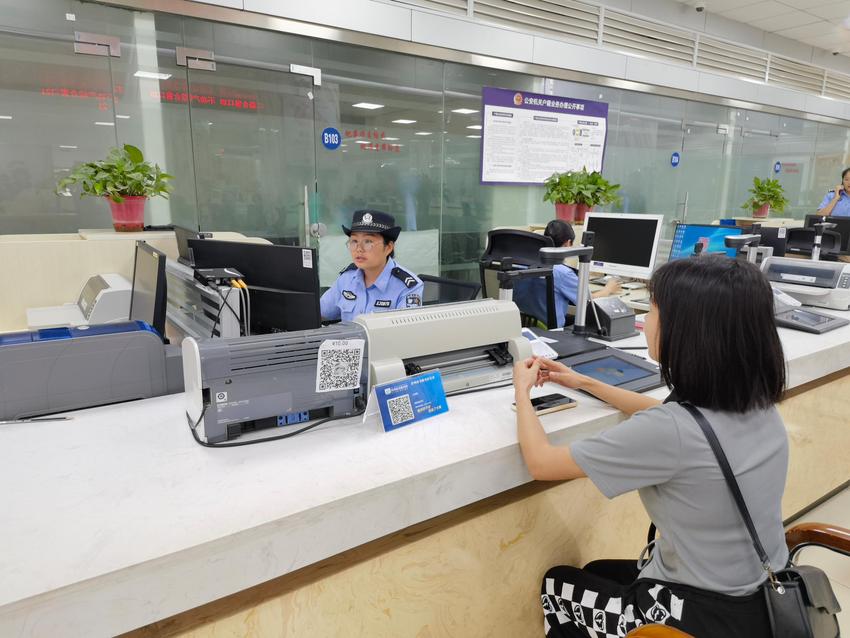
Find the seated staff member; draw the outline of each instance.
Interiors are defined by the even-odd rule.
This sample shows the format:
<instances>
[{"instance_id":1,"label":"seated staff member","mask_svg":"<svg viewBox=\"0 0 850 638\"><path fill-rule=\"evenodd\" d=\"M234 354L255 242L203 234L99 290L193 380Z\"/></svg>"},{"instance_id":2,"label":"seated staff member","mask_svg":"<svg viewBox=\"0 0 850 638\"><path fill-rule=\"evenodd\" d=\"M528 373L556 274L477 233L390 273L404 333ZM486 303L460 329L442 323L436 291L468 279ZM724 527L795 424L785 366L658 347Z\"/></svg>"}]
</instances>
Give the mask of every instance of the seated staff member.
<instances>
[{"instance_id":1,"label":"seated staff member","mask_svg":"<svg viewBox=\"0 0 850 638\"><path fill-rule=\"evenodd\" d=\"M530 474L537 480L563 480L587 476L609 499L635 489L661 534L648 561L595 561L583 568L556 566L545 574L541 594L548 637L624 635L640 623L665 623L702 638L767 638L771 634L763 592L756 589L767 577L712 451L696 421L683 406L669 399L663 404L646 396L609 386L550 360L530 359L515 365L514 375L519 443ZM787 564L781 508L788 463L787 432L776 407L785 386L784 355L774 323L772 289L756 266L717 254L671 261L656 270L649 285L651 311L646 315L645 332L650 356L659 362L664 381L675 390L675 401L686 401L700 409L716 433L739 484L757 532L775 570ZM630 418L599 434L561 448L550 444L529 400L530 388L548 381L588 392L626 413Z\"/></svg>"},{"instance_id":2,"label":"seated staff member","mask_svg":"<svg viewBox=\"0 0 850 638\"><path fill-rule=\"evenodd\" d=\"M322 319L327 320L337 320L350 321L358 315L378 311L422 306L423 283L418 277L399 267L393 258L395 243L401 230L395 223L394 217L386 213L373 210L354 211L351 228L341 227L349 238L347 245L354 261L341 272L337 280L322 296L320 302Z\"/></svg>"},{"instance_id":3,"label":"seated staff member","mask_svg":"<svg viewBox=\"0 0 850 638\"><path fill-rule=\"evenodd\" d=\"M517 281L514 285L513 300L522 312L545 322L547 316L546 293L546 279L542 277ZM559 328L564 326L568 305L575 305L577 300L578 278L575 270L563 264L558 264L553 267L553 282L555 298L555 310ZM562 220L551 220L543 231L545 236L552 238L555 247L571 247L575 239L575 233L571 225ZM592 297L606 297L617 293L620 289L619 281L611 278L602 289L593 293Z\"/></svg>"},{"instance_id":4,"label":"seated staff member","mask_svg":"<svg viewBox=\"0 0 850 638\"><path fill-rule=\"evenodd\" d=\"M842 183L826 194L818 208L818 214L827 216L850 217L850 168L846 168L841 175L842 179Z\"/></svg>"}]
</instances>

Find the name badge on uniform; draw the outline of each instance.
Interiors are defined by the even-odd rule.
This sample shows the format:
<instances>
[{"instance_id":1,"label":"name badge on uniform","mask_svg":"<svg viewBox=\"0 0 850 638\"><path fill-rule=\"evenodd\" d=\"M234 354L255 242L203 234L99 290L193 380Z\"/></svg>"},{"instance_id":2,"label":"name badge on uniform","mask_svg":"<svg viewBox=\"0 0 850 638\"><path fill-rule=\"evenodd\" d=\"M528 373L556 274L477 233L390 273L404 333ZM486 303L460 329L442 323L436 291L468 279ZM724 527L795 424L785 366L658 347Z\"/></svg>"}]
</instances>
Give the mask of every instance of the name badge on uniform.
<instances>
[{"instance_id":1,"label":"name badge on uniform","mask_svg":"<svg viewBox=\"0 0 850 638\"><path fill-rule=\"evenodd\" d=\"M345 299L350 300L354 300L357 298L356 294L351 291L347 290L343 290L342 295Z\"/></svg>"},{"instance_id":2,"label":"name badge on uniform","mask_svg":"<svg viewBox=\"0 0 850 638\"><path fill-rule=\"evenodd\" d=\"M387 308L391 307L391 300L376 300L374 306L377 307L383 308Z\"/></svg>"}]
</instances>

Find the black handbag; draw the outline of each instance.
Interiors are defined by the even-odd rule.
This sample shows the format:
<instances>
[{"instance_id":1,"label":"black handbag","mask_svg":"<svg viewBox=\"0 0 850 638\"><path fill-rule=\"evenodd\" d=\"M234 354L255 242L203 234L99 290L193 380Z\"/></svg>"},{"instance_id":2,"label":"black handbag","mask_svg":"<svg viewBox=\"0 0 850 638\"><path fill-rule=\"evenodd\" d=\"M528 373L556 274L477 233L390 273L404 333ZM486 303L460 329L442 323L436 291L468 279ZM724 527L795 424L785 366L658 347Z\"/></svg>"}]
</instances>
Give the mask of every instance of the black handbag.
<instances>
[{"instance_id":1,"label":"black handbag","mask_svg":"<svg viewBox=\"0 0 850 638\"><path fill-rule=\"evenodd\" d=\"M841 609L826 574L818 568L811 566L796 566L790 563L783 569L774 571L758 536L729 463L712 427L699 409L688 403L681 403L699 424L715 455L751 538L756 552L768 577L761 589L764 593L772 634L776 638L839 638L840 632L836 615Z\"/></svg>"}]
</instances>

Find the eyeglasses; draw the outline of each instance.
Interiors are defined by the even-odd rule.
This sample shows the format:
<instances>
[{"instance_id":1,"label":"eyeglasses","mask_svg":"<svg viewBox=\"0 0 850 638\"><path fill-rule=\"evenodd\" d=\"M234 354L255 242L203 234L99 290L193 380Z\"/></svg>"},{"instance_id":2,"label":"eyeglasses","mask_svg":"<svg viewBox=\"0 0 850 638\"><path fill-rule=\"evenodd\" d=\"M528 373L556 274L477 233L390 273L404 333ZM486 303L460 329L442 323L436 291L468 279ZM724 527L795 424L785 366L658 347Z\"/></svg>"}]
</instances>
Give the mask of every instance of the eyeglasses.
<instances>
[{"instance_id":1,"label":"eyeglasses","mask_svg":"<svg viewBox=\"0 0 850 638\"><path fill-rule=\"evenodd\" d=\"M353 252L355 252L361 249L365 252L371 251L379 243L375 241L370 239L363 240L361 241L353 239L349 239L346 243L347 247Z\"/></svg>"}]
</instances>

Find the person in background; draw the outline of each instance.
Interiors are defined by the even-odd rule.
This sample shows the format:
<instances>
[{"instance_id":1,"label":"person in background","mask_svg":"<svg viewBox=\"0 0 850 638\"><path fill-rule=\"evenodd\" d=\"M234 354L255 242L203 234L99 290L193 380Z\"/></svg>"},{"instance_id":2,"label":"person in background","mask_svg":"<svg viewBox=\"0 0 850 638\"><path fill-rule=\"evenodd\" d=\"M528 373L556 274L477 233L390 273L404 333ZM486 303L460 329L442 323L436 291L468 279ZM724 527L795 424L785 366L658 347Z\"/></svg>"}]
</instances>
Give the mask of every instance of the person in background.
<instances>
[{"instance_id":1,"label":"person in background","mask_svg":"<svg viewBox=\"0 0 850 638\"><path fill-rule=\"evenodd\" d=\"M785 362L773 315L773 296L769 283L756 266L715 254L669 262L657 270L649 283L650 305L644 328L650 357L659 363L663 379L675 392L664 404L650 397L610 386L547 359L530 359L517 363L514 370L518 436L522 456L532 477L538 480L566 480L587 476L608 499L635 489L660 534L648 558L639 560L594 561L582 569L565 566L552 567L544 576L541 594L547 637L622 636L641 624L661 622L702 638L767 638L772 636L761 584L767 578L714 454L694 417L679 401L697 407L712 426L729 461L771 565L781 570L787 563L781 505L788 465L788 439L777 405L785 387ZM606 431L563 447L551 445L529 400L530 389L547 381L587 392L621 410L629 417Z\"/></svg>"},{"instance_id":2,"label":"person in background","mask_svg":"<svg viewBox=\"0 0 850 638\"><path fill-rule=\"evenodd\" d=\"M818 214L827 216L850 217L850 168L846 168L841 175L842 179L842 183L826 194L818 208Z\"/></svg>"},{"instance_id":3,"label":"person in background","mask_svg":"<svg viewBox=\"0 0 850 638\"><path fill-rule=\"evenodd\" d=\"M395 244L401 230L392 215L374 210L359 210L354 212L351 228L341 226L350 239L346 242L354 261L340 272L338 279L322 296L320 302L322 320L331 321L335 320L350 321L358 315L372 312L406 308L421 307L424 284L418 277L399 266L393 259Z\"/></svg>"},{"instance_id":4,"label":"person in background","mask_svg":"<svg viewBox=\"0 0 850 638\"><path fill-rule=\"evenodd\" d=\"M546 304L546 281L543 277L517 281L514 285L513 300L522 313L532 316L545 323L547 315ZM578 278L575 270L563 264L558 264L553 267L553 281L555 297L555 310L559 328L565 325L568 305L575 305L577 300ZM575 233L571 225L565 221L556 219L549 222L544 231L544 235L552 239L555 247L571 247L575 239ZM601 290L596 291L591 297L607 297L620 291L620 282L615 279L610 279Z\"/></svg>"}]
</instances>

